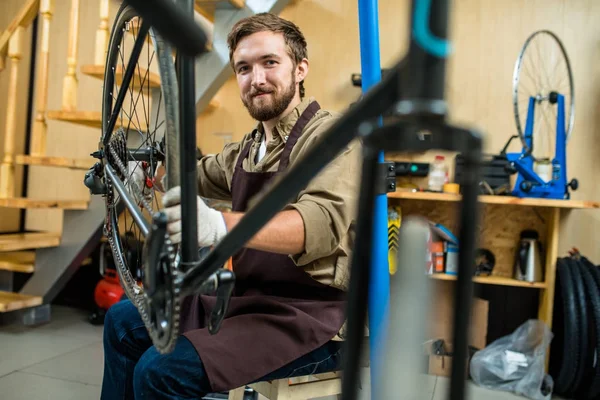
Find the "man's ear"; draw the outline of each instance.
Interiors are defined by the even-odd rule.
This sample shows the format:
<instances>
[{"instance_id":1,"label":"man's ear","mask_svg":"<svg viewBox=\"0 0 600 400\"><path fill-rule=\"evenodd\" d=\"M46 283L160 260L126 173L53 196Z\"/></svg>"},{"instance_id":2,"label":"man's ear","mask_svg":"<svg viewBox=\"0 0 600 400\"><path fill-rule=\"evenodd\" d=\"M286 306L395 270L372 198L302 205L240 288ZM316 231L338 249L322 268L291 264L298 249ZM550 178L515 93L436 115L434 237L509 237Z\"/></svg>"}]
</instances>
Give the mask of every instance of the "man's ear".
<instances>
[{"instance_id":1,"label":"man's ear","mask_svg":"<svg viewBox=\"0 0 600 400\"><path fill-rule=\"evenodd\" d=\"M306 77L308 73L309 69L309 64L308 60L305 58L297 65L296 70L296 83L299 83L303 81Z\"/></svg>"}]
</instances>

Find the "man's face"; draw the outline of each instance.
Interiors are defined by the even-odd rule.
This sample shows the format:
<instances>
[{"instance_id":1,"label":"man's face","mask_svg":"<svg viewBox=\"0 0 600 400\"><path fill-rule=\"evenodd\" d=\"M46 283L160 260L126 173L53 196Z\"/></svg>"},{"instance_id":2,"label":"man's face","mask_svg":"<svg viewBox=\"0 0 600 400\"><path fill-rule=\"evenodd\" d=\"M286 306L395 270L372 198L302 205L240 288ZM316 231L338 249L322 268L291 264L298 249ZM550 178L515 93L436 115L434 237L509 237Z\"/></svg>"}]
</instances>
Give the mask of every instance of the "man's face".
<instances>
[{"instance_id":1,"label":"man's face","mask_svg":"<svg viewBox=\"0 0 600 400\"><path fill-rule=\"evenodd\" d=\"M285 111L297 93L298 69L288 54L283 34L265 31L252 34L241 40L233 54L234 66L242 101L253 118L259 121L268 121L278 116Z\"/></svg>"}]
</instances>

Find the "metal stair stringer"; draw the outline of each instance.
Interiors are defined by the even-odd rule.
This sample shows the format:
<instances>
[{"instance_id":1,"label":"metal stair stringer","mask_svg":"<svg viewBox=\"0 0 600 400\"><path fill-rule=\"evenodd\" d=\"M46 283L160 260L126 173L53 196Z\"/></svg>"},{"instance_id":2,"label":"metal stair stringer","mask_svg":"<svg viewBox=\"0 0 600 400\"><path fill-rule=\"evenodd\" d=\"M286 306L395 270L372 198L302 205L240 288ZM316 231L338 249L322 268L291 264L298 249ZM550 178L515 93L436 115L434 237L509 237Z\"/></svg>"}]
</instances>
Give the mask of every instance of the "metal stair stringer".
<instances>
[{"instance_id":1,"label":"metal stair stringer","mask_svg":"<svg viewBox=\"0 0 600 400\"><path fill-rule=\"evenodd\" d=\"M90 255L101 239L106 212L104 198L100 196L91 196L89 208L81 211L69 210L64 212L63 232L60 245L55 247L36 250L35 261L35 272L19 292L22 294L42 296L44 305L51 303L78 269L84 260Z\"/></svg>"},{"instance_id":2,"label":"metal stair stringer","mask_svg":"<svg viewBox=\"0 0 600 400\"><path fill-rule=\"evenodd\" d=\"M263 12L279 14L291 0L246 0L245 7L240 9L229 7L217 8L215 12L213 29L212 50L198 57L195 64L196 78L196 112L199 116L208 106L210 102L219 90L234 73L229 64L229 53L227 45L227 35L235 23L243 18Z\"/></svg>"}]
</instances>

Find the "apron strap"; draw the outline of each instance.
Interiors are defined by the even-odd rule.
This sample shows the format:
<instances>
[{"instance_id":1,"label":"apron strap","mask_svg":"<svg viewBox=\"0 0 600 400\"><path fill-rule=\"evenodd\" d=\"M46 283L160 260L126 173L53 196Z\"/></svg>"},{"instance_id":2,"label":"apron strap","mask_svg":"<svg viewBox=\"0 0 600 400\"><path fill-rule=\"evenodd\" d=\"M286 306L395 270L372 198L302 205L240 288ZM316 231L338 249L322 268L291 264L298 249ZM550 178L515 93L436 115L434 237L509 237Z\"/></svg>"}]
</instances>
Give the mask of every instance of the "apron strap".
<instances>
[{"instance_id":1,"label":"apron strap","mask_svg":"<svg viewBox=\"0 0 600 400\"><path fill-rule=\"evenodd\" d=\"M303 112L294 126L289 136L284 149L280 158L280 164L279 162L278 172L284 171L287 167L289 163L289 158L292 150L301 135L305 127L308 123L320 109L320 106L317 101L312 101L309 105Z\"/></svg>"},{"instance_id":2,"label":"apron strap","mask_svg":"<svg viewBox=\"0 0 600 400\"><path fill-rule=\"evenodd\" d=\"M252 143L252 140L250 140L245 147L238 157L236 164L236 168L242 168L242 164L248 155L249 154ZM253 135L252 135L253 137L255 136Z\"/></svg>"}]
</instances>

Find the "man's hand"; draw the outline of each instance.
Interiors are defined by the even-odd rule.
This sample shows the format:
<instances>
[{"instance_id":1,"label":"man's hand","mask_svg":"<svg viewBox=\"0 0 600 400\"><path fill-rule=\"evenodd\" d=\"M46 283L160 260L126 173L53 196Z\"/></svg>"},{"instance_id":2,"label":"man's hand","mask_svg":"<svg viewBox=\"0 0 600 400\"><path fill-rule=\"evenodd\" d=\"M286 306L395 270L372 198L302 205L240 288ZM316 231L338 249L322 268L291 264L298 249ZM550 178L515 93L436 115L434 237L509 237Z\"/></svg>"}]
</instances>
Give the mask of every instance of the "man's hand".
<instances>
[{"instance_id":1,"label":"man's hand","mask_svg":"<svg viewBox=\"0 0 600 400\"><path fill-rule=\"evenodd\" d=\"M201 198L197 196L197 214L198 246L203 247L212 246L219 242L227 233L227 229L225 223L222 213L215 210L207 206ZM176 244L180 243L182 239L181 206L180 204L181 194L181 189L179 186L171 189L163 196L163 203L168 223L167 228L171 241Z\"/></svg>"}]
</instances>

